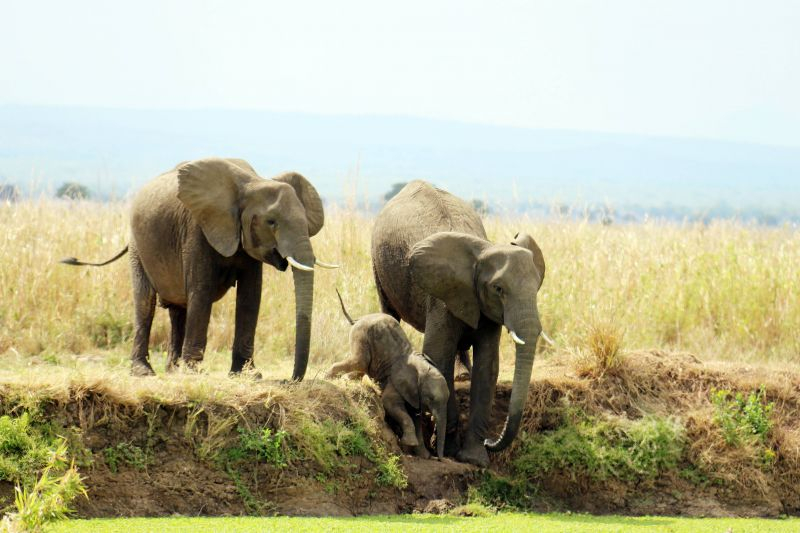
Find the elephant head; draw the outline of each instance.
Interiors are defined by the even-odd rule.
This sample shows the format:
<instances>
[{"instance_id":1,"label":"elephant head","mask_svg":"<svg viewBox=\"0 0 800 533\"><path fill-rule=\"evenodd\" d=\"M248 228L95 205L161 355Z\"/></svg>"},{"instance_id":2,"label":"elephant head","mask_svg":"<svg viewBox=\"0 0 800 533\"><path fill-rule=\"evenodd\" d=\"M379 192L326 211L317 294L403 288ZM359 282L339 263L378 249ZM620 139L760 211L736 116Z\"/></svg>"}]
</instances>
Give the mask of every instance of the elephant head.
<instances>
[{"instance_id":1,"label":"elephant head","mask_svg":"<svg viewBox=\"0 0 800 533\"><path fill-rule=\"evenodd\" d=\"M189 210L197 222L211 247L223 256L229 257L235 254L241 245L245 252L255 259L269 264L282 271L292 264L295 285L296 315L295 361L293 379L301 380L305 373L308 359L313 298L313 265L332 266L316 261L309 238L319 232L324 222L323 206L318 193L308 180L296 173L286 173L269 180L259 177L251 166L242 160L232 159L208 158L185 163L178 167L178 197Z\"/></svg>"},{"instance_id":2,"label":"elephant head","mask_svg":"<svg viewBox=\"0 0 800 533\"><path fill-rule=\"evenodd\" d=\"M447 423L447 404L449 396L449 389L446 381L444 377L432 364L420 375L419 392L420 390L420 402L432 415L436 429L437 457L441 460L444 455L445 436Z\"/></svg>"},{"instance_id":3,"label":"elephant head","mask_svg":"<svg viewBox=\"0 0 800 533\"><path fill-rule=\"evenodd\" d=\"M513 441L518 431L528 391L536 344L542 330L537 307L537 293L544 279L545 265L542 253L533 238L526 234L518 234L510 245L496 245L471 235L454 232L439 232L417 243L410 252L411 275L414 282L429 294L443 301L452 314L472 328L477 328L481 314L496 323L506 327L516 343L516 357L512 392L505 426L498 440L484 442L490 451L501 451Z\"/></svg>"},{"instance_id":4,"label":"elephant head","mask_svg":"<svg viewBox=\"0 0 800 533\"><path fill-rule=\"evenodd\" d=\"M436 428L437 455L439 459L443 458L447 418L447 405L450 393L446 379L427 356L413 351L405 363L401 362L394 365L390 380L396 389L406 402L414 408L423 411L427 411L432 415Z\"/></svg>"}]
</instances>

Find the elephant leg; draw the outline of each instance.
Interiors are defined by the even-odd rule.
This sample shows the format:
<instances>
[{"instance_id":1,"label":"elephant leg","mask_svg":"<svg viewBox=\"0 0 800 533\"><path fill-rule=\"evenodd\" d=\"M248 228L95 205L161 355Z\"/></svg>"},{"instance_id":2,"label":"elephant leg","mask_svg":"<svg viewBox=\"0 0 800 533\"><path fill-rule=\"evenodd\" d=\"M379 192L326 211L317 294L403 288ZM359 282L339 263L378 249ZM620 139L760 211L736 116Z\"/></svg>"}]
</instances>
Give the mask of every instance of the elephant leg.
<instances>
[{"instance_id":1,"label":"elephant leg","mask_svg":"<svg viewBox=\"0 0 800 533\"><path fill-rule=\"evenodd\" d=\"M360 359L353 356L337 363L333 364L325 375L326 379L334 379L344 374L346 376L355 378L357 373L360 378L365 372Z\"/></svg>"},{"instance_id":2,"label":"elephant leg","mask_svg":"<svg viewBox=\"0 0 800 533\"><path fill-rule=\"evenodd\" d=\"M423 433L422 426L422 417L425 416L422 412L414 420L415 424L416 436L418 443L414 448L414 454L418 457L426 459L429 459L431 455L426 445Z\"/></svg>"},{"instance_id":3,"label":"elephant leg","mask_svg":"<svg viewBox=\"0 0 800 533\"><path fill-rule=\"evenodd\" d=\"M360 377L367 372L372 358L369 333L363 328L363 324L356 322L350 333L350 357L333 365L326 374L326 378L331 379L335 378L343 374L358 373Z\"/></svg>"},{"instance_id":4,"label":"elephant leg","mask_svg":"<svg viewBox=\"0 0 800 533\"><path fill-rule=\"evenodd\" d=\"M169 312L171 328L170 342L166 370L169 372L176 370L181 358L181 351L185 336L186 318L186 309L181 307L173 306L169 306Z\"/></svg>"},{"instance_id":5,"label":"elephant leg","mask_svg":"<svg viewBox=\"0 0 800 533\"><path fill-rule=\"evenodd\" d=\"M234 340L232 350L232 362L230 374L238 374L244 369L253 369L254 338L260 306L262 282L262 263L253 261L253 264L244 269L240 270L237 277L235 324Z\"/></svg>"},{"instance_id":6,"label":"elephant leg","mask_svg":"<svg viewBox=\"0 0 800 533\"><path fill-rule=\"evenodd\" d=\"M212 296L206 286L200 286L188 291L185 335L182 350L182 359L187 368L194 369L203 359L207 341L207 334L213 300ZM192 287L191 282L187 286Z\"/></svg>"},{"instance_id":7,"label":"elephant leg","mask_svg":"<svg viewBox=\"0 0 800 533\"><path fill-rule=\"evenodd\" d=\"M149 341L152 323L154 317L156 302L156 293L145 273L140 261L134 252L131 256L132 280L135 311L134 322L134 338L131 356L131 374L137 376L151 376L156 374L149 362Z\"/></svg>"},{"instance_id":8,"label":"elephant leg","mask_svg":"<svg viewBox=\"0 0 800 533\"><path fill-rule=\"evenodd\" d=\"M465 327L463 323L452 315L441 302L432 301L427 311L423 347L423 351L433 362L446 379L450 393L447 406L447 428L445 442L445 454L449 456L455 456L460 446L458 434L458 425L459 417L454 384L454 371L457 348L459 339L463 335Z\"/></svg>"},{"instance_id":9,"label":"elephant leg","mask_svg":"<svg viewBox=\"0 0 800 533\"><path fill-rule=\"evenodd\" d=\"M462 448L457 457L461 462L467 462L481 466L487 466L489 461L488 454L484 445L484 440L488 434L491 414L499 368L499 343L501 331L501 326L482 317L475 335L475 342L473 346L473 371L470 392L469 428Z\"/></svg>"},{"instance_id":10,"label":"elephant leg","mask_svg":"<svg viewBox=\"0 0 800 533\"><path fill-rule=\"evenodd\" d=\"M414 447L418 446L419 442L417 439L414 424L405 407L405 401L390 381L385 388L382 395L382 402L386 413L400 424L402 431L402 435L400 442L402 445Z\"/></svg>"}]
</instances>

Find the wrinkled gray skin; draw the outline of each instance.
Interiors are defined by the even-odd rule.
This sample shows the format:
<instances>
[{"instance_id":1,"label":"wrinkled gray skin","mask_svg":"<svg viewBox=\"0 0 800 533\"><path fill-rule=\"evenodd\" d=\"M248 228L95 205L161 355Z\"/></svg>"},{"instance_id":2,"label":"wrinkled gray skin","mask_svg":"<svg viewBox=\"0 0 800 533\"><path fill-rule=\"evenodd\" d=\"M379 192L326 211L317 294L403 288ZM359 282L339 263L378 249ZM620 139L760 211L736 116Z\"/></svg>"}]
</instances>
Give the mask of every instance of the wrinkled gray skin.
<instances>
[{"instance_id":1,"label":"wrinkled gray skin","mask_svg":"<svg viewBox=\"0 0 800 533\"><path fill-rule=\"evenodd\" d=\"M413 448L416 455L426 458L431 456L424 443L419 417L426 411L433 416L437 434L437 456L440 460L444 455L445 430L447 423L447 406L449 391L445 378L426 356L415 351L398 321L389 315L378 313L366 315L353 322L342 305L346 317L353 325L350 332L350 357L333 365L325 376L331 379L345 374L349 377L360 377L365 373L382 387L382 402L386 412L401 425L402 431L401 444ZM420 414L412 419L405 404L409 405Z\"/></svg>"},{"instance_id":2,"label":"wrinkled gray skin","mask_svg":"<svg viewBox=\"0 0 800 533\"><path fill-rule=\"evenodd\" d=\"M529 386L535 349L541 329L537 306L537 294L543 280L545 268L542 252L530 236L519 233L510 245L489 243L479 216L469 205L452 195L419 180L410 183L388 202L376 219L372 237L372 254L374 275L383 311L410 324L424 334L423 352L429 356L445 376L451 395L448 403L446 453L462 461L485 467L488 463L488 451L499 451L507 447L517 434ZM517 344L514 378L508 414L502 434L496 441L486 440L499 367L499 341L503 325L525 343ZM471 348L473 353L470 399L469 428L463 443L458 442L457 429L458 415L453 386L454 364L457 352Z\"/></svg>"},{"instance_id":3,"label":"wrinkled gray skin","mask_svg":"<svg viewBox=\"0 0 800 533\"><path fill-rule=\"evenodd\" d=\"M148 342L157 299L170 313L171 333L167 369L173 370L181 360L191 368L203 359L212 304L220 299L231 286L237 286L231 374L252 366L254 339L262 289L262 264L267 263L282 271L286 270L290 256L303 265L313 267L315 259L310 240L323 226L324 216L321 200L311 183L297 173L287 173L270 180L261 178L245 160L210 158L183 163L150 181L137 195L132 205L130 250L135 311L135 332L132 353L132 374L141 376L154 375L149 359ZM296 310L296 330L294 380L301 380L305 374L309 353L314 271L303 271L293 267ZM72 258L63 261L69 264L86 264Z\"/></svg>"}]
</instances>

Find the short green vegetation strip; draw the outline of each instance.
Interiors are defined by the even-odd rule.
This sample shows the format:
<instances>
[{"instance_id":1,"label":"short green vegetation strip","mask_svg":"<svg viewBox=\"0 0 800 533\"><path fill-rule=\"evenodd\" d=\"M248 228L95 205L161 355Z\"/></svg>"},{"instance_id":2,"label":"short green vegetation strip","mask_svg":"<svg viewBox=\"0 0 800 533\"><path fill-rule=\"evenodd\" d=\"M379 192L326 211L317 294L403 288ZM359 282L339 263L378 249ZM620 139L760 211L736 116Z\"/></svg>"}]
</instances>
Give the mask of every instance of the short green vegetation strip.
<instances>
[{"instance_id":1,"label":"short green vegetation strip","mask_svg":"<svg viewBox=\"0 0 800 533\"><path fill-rule=\"evenodd\" d=\"M431 531L476 532L535 531L539 533L558 533L569 531L573 533L667 532L684 533L717 533L725 531L756 533L771 533L794 532L800 530L800 519L769 520L765 519L692 519L688 518L596 516L577 514L548 514L544 515L509 513L502 513L486 517L466 517L423 515L376 516L352 518L291 518L287 517L265 518L246 517L226 518L184 518L71 520L58 523L50 531L55 532L87 532L98 533L123 531L127 533L150 532L205 532L234 531L239 533L271 531L316 532L364 531L399 532Z\"/></svg>"},{"instance_id":2,"label":"short green vegetation strip","mask_svg":"<svg viewBox=\"0 0 800 533\"><path fill-rule=\"evenodd\" d=\"M675 419L650 416L638 420L618 419L603 419L582 416L556 430L526 439L521 451L515 461L515 469L528 479L555 470L560 470L601 480L612 478L631 480L654 478L661 472L676 467L681 458L685 439L683 426Z\"/></svg>"},{"instance_id":3,"label":"short green vegetation strip","mask_svg":"<svg viewBox=\"0 0 800 533\"><path fill-rule=\"evenodd\" d=\"M15 489L13 506L3 510L6 514L0 523L0 531L39 531L46 523L63 519L73 512L71 502L79 495L87 495L71 454L67 438L56 436L50 424L37 421L30 413L24 412L19 416L0 415L0 479L14 483Z\"/></svg>"}]
</instances>

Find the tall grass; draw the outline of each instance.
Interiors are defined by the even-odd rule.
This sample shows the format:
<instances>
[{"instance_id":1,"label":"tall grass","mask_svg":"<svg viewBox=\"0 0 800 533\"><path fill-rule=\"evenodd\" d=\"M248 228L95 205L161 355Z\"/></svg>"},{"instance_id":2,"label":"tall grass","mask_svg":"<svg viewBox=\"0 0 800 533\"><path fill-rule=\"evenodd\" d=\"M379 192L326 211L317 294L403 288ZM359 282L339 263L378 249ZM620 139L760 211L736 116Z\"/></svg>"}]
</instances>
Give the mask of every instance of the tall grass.
<instances>
[{"instance_id":1,"label":"tall grass","mask_svg":"<svg viewBox=\"0 0 800 533\"><path fill-rule=\"evenodd\" d=\"M576 221L534 221L524 218L488 217L485 225L492 241L507 242L522 229L535 236L546 256L547 274L538 299L544 329L556 340L556 350L583 350L587 336L597 324L611 324L624 333L626 348L653 347L687 350L705 358L757 361L800 361L800 233L790 228L771 229L721 221L707 225L646 224L609 226ZM96 358L123 366L130 348L132 303L127 257L104 268L68 267L57 262L68 255L88 260L107 259L123 247L128 239L128 204L43 200L0 205L0 355L23 362L29 359L57 363ZM312 347L311 374L347 352L348 325L341 316L333 287L338 287L353 317L379 310L370 264L370 218L352 211L328 207L325 227L312 241L318 258L343 265L338 271L319 271L316 276ZM288 364L293 352L294 310L291 276L266 267L255 358L259 368ZM234 327L235 289L214 306L209 332L207 357L221 368L228 365ZM169 332L167 312L157 309L151 344L154 363L161 366ZM505 361L513 360L513 343L504 335L501 354ZM412 341L419 344L420 336L413 332Z\"/></svg>"}]
</instances>

